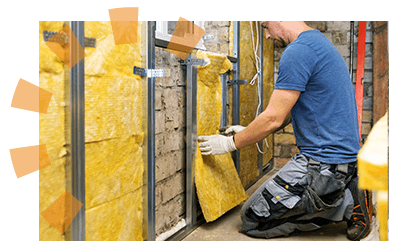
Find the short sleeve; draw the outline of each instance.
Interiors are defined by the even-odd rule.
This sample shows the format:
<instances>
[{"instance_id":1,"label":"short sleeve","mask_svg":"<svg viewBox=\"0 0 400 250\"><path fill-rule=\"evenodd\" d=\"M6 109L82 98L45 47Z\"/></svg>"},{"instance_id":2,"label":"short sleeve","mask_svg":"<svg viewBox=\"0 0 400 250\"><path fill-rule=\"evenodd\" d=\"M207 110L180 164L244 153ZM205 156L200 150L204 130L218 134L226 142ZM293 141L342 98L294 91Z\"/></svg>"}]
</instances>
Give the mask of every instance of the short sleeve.
<instances>
[{"instance_id":1,"label":"short sleeve","mask_svg":"<svg viewBox=\"0 0 400 250\"><path fill-rule=\"evenodd\" d=\"M305 91L306 85L310 78L313 72L313 70L318 60L316 53L312 49L305 45L301 44L293 44L293 46L288 46L283 53L280 60L279 65L278 78L275 87L277 89L288 89L292 90Z\"/></svg>"}]
</instances>

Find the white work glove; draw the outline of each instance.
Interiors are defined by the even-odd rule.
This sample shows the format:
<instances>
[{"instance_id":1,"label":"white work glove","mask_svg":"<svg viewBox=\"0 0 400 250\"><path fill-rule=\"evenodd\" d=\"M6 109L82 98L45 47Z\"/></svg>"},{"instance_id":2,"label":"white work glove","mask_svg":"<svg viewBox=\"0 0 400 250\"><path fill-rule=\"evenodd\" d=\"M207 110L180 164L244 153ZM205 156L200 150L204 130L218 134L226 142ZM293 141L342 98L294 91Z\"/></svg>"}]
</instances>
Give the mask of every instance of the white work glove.
<instances>
[{"instance_id":1,"label":"white work glove","mask_svg":"<svg viewBox=\"0 0 400 250\"><path fill-rule=\"evenodd\" d=\"M238 133L246 128L246 127L239 125L234 125L229 127L222 133L226 135L233 132L236 133L234 134Z\"/></svg>"},{"instance_id":2,"label":"white work glove","mask_svg":"<svg viewBox=\"0 0 400 250\"><path fill-rule=\"evenodd\" d=\"M237 149L233 140L233 136L216 135L212 135L210 136L198 136L198 140L201 141L205 141L199 143L199 147L202 154L203 155L213 155L224 154L230 152L231 152Z\"/></svg>"}]
</instances>

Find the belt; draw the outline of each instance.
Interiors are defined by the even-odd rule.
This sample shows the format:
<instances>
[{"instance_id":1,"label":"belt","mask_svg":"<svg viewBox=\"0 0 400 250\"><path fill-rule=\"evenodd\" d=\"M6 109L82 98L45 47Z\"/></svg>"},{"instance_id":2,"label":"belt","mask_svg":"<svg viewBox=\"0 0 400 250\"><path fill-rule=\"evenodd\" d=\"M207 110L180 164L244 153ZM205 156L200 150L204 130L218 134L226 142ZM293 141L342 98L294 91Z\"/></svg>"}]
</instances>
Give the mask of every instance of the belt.
<instances>
[{"instance_id":1,"label":"belt","mask_svg":"<svg viewBox=\"0 0 400 250\"><path fill-rule=\"evenodd\" d=\"M352 175L354 172L354 168L356 167L356 163L358 162L352 162L350 163L338 164L334 164L324 163L322 164L326 164L331 165L330 170L335 170L330 172L338 172L346 176L350 174ZM306 156L307 159L309 164L312 165L319 165L322 163L320 162L315 160L310 157Z\"/></svg>"}]
</instances>

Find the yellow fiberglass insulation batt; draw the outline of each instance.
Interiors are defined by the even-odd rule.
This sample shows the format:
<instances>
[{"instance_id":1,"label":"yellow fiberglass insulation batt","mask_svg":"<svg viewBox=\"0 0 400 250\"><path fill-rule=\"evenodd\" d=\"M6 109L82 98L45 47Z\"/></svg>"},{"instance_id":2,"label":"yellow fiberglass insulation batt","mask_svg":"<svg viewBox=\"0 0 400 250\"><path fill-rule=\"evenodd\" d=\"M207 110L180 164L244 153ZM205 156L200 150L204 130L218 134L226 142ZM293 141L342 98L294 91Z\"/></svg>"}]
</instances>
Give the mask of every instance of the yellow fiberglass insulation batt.
<instances>
[{"instance_id":1,"label":"yellow fiberglass insulation batt","mask_svg":"<svg viewBox=\"0 0 400 250\"><path fill-rule=\"evenodd\" d=\"M85 132L86 210L86 240L143 240L143 221L142 190L144 165L142 153L144 133L142 128L143 124L143 90L142 80L139 76L131 74L134 65L142 67L142 55L141 36L138 35L138 42L134 44L115 45L111 22L86 21L85 26L85 37L96 38L96 48L86 47L85 70Z\"/></svg>"},{"instance_id":2,"label":"yellow fiberglass insulation batt","mask_svg":"<svg viewBox=\"0 0 400 250\"><path fill-rule=\"evenodd\" d=\"M66 151L65 144L65 102L64 91L65 87L64 82L64 67L63 63L59 58L46 44L43 37L43 31L60 31L63 27L64 21L41 21L39 24L39 87L44 89L53 93L47 112L47 114L39 113L39 145L45 144L50 159L51 165L44 168L39 171L39 241L54 241L65 240L65 235L61 233L47 222L40 214L46 209L66 191L65 168L66 159L65 158Z\"/></svg>"},{"instance_id":3,"label":"yellow fiberglass insulation batt","mask_svg":"<svg viewBox=\"0 0 400 250\"><path fill-rule=\"evenodd\" d=\"M230 154L205 156L201 155L198 145L197 147L195 166L195 183L200 204L205 218L207 222L213 221L246 199L247 195L241 183ZM201 51L197 51L196 56L201 59L209 58L211 63L206 66L199 66L197 73L197 135L210 135L219 133L220 120L222 109L222 101L220 76L233 66L228 59L224 56L212 53L208 53Z\"/></svg>"}]
</instances>

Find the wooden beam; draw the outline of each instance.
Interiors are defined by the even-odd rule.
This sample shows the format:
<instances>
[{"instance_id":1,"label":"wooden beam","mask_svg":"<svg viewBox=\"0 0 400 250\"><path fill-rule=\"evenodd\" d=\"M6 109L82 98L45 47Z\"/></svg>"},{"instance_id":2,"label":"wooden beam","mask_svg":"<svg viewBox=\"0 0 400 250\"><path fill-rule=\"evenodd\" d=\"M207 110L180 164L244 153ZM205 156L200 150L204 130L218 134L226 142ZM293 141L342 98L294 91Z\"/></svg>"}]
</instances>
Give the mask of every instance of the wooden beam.
<instances>
[{"instance_id":1,"label":"wooden beam","mask_svg":"<svg viewBox=\"0 0 400 250\"><path fill-rule=\"evenodd\" d=\"M389 70L388 47L388 21L373 21L373 85L373 124L375 124L381 117L385 115L389 107L389 93L388 89L389 79Z\"/></svg>"}]
</instances>

